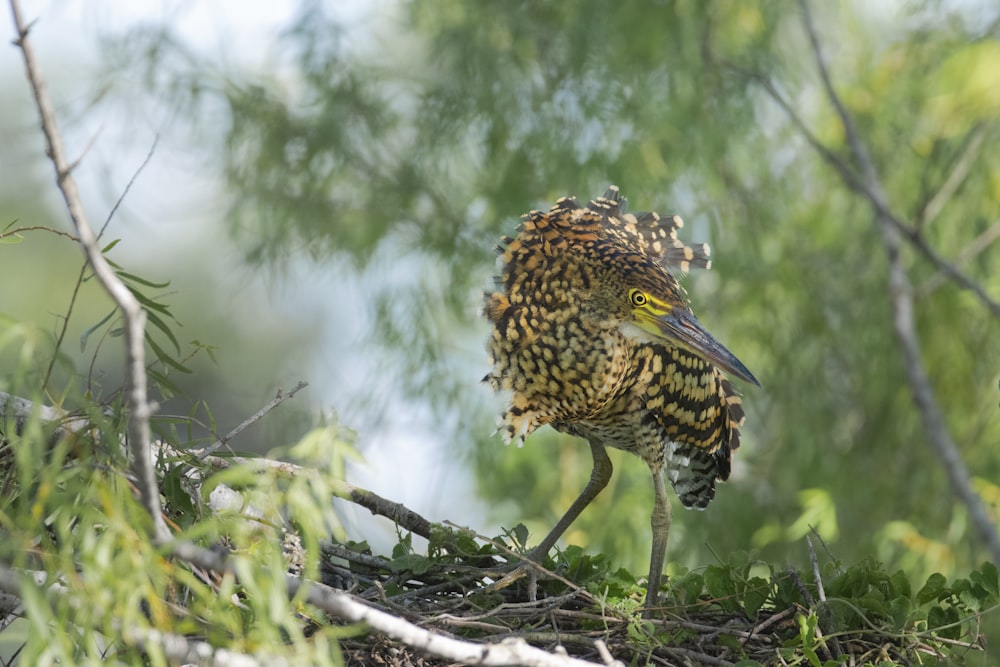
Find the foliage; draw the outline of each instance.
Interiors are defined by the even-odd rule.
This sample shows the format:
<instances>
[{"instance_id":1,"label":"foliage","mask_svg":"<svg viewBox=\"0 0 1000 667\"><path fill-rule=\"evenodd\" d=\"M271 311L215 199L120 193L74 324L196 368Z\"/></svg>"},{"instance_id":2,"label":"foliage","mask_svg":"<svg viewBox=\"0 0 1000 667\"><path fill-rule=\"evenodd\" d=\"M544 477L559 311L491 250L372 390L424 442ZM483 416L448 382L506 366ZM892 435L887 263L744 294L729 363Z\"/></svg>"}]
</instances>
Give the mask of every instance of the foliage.
<instances>
[{"instance_id":1,"label":"foliage","mask_svg":"<svg viewBox=\"0 0 1000 667\"><path fill-rule=\"evenodd\" d=\"M340 664L336 644L346 631L302 599L287 600L285 573L290 568L318 580L320 542L342 531L330 501L353 451L346 431L332 423L316 430L291 447L277 449L271 454L307 466L309 475L288 475L275 468L261 468L252 460L217 470L185 453L198 441L163 441L158 459L168 516L177 538L215 548L226 548L236 574L219 577L172 560L150 540L150 518L133 493L123 447L124 425L120 405L101 405L75 396L90 427L55 434L56 424L42 420L38 410L18 426L9 414L1 431L0 482L5 496L0 515L0 561L41 578L22 578L23 612L27 622L17 664L173 664L154 633L195 636L211 645L292 664ZM223 484L241 500L228 509L209 506L210 495ZM14 327L5 327L2 339L7 346L26 346L31 342ZM289 551L286 534L294 534L300 549ZM23 391L26 387L15 382L10 388Z\"/></svg>"},{"instance_id":2,"label":"foliage","mask_svg":"<svg viewBox=\"0 0 1000 667\"><path fill-rule=\"evenodd\" d=\"M707 542L721 552L754 547L770 558L780 557L822 510L825 536L857 560L872 551L919 574L972 566L981 555L926 443L891 330L883 253L869 207L814 150L768 90L776 90L834 155L846 155L842 129L823 97L798 7L782 2L634 4L609 12L599 3L470 6L467 2L417 2L401 5L371 32L350 31L320 4L307 4L279 40L282 70L259 73L206 70L160 33L134 32L108 40L108 56L128 58L110 71L143 72L150 88L195 117L221 103L229 129L214 148L232 190L230 222L252 260L283 262L305 245L318 257L333 255L356 266L374 311L380 373L414 400L435 405L440 428L452 428L457 457L471 457L483 493L542 533L575 495L588 471L586 450L552 433L538 433L522 452L503 451L487 438L495 406L467 389L485 370L474 296L491 274L488 250L527 208L548 206L561 194L589 197L616 182L637 208L682 213L687 240L712 240L715 269L686 281L696 313L761 378L764 389L747 391L748 422L735 477L707 514L675 516L672 558L689 567L708 558ZM860 3L815 8L835 81L885 182L890 205L936 250L996 295L998 246L988 243L1000 212L996 95L982 81L998 37L995 11L973 20L972 9L931 1L880 11ZM907 270L918 289L918 317L925 358L955 437L976 476L989 480L1000 474L991 446L1000 436L996 402L999 324L969 295L954 288L920 255L906 251ZM575 539L621 557L645 553L646 513L619 510L651 504L644 468L624 460L603 501L581 517ZM138 69L132 56L154 42L162 47Z\"/></svg>"},{"instance_id":3,"label":"foliage","mask_svg":"<svg viewBox=\"0 0 1000 667\"><path fill-rule=\"evenodd\" d=\"M474 304L491 271L490 249L520 213L569 193L585 198L616 182L638 208L681 213L686 239L714 244L715 269L686 281L698 316L761 377L764 389L747 394L748 422L734 477L707 513L675 515L668 592L680 622L645 623L633 615L642 589L629 570L641 566L651 500L644 467L621 456L611 485L567 535L569 546L545 567L586 587L581 594L557 578L541 580L542 601L565 596L588 610L580 629L614 629L640 662L645 655L704 640L692 624L709 623L732 660L768 662L726 627L736 619L746 634L775 618L767 633L787 664L835 664L848 654L872 663L976 664L968 647L996 629L997 579L930 450L910 397L889 314L886 263L869 205L815 150L789 111L838 159L849 154L842 126L824 97L797 6L768 0L740 3L640 3L608 9L598 2L510 4L412 0L368 34L353 34L319 3L306 3L281 38L274 70L255 73L203 61L162 25L107 37L108 90L121 90L140 75L158 104L175 104L228 182L231 227L250 260L277 266L305 252L347 264L366 288L384 375L411 398L431 405L458 449L467 447L483 494L527 524L489 543L442 530L423 555L405 533L389 559L366 556L346 571L394 597L458 579L468 588L548 528L581 488L590 464L583 446L543 431L516 453L488 441L491 406L468 390L485 370ZM61 340L28 323L5 317L0 330L1 389L81 410L96 427L50 445L51 428L35 416L19 430L4 423L0 556L22 567L62 573L65 596L28 583L24 600L32 624L23 660L165 662L128 638L106 645L124 626L203 634L211 644L329 657L343 632L306 605L275 604L287 557L272 537L292 527L307 543L306 573L320 573L317 544L340 528L326 503L349 447L333 429L313 433L293 454L318 469L316 477L287 478L251 465L203 471L208 487L224 482L264 509L262 520L211 513L175 460L159 461L175 527L200 544L232 543L241 583L175 567L144 540L144 516L131 495L120 446L122 417L114 389L87 394ZM992 78L1000 23L993 9L941 2L912 2L886 9L868 3L814 4L834 79L885 185L890 207L931 247L994 295L1000 293L996 232L1000 210L1000 110ZM975 297L959 289L919 252L905 246L905 266L914 285L923 356L951 430L996 517L1000 414L997 410L998 323ZM190 356L212 347L181 344L162 280L119 269L154 318L147 341L157 360L152 376L165 397L178 391ZM217 407L196 383L190 417L164 419L160 434L173 446L200 444L195 413L215 432ZM809 575L801 539L815 529L852 567L829 561ZM115 330L100 314L80 339L87 347ZM521 596L477 589L472 603L490 608ZM10 226L0 236L5 257L26 247ZM497 613L505 631L523 620ZM66 630L51 641L50 625Z\"/></svg>"},{"instance_id":4,"label":"foliage","mask_svg":"<svg viewBox=\"0 0 1000 667\"><path fill-rule=\"evenodd\" d=\"M425 625L476 639L494 641L529 629L539 642L557 641L576 656L598 660L587 637L601 636L615 657L638 665L685 659L706 664L769 665L982 665L981 620L1000 609L997 567L986 562L966 576L949 581L936 572L921 587L914 587L904 571L890 571L871 557L848 567L831 558L807 573L766 563L746 553L735 553L723 562L674 575L664 586L666 595L651 619L638 617L645 591L636 578L605 555L594 556L573 545L546 559L537 577L534 600L524 581L487 583L517 563L526 533L522 525L494 538L476 540L466 532L439 531L423 554L415 551L411 533L402 534L390 558L372 557L370 551L354 549L335 551L350 564L344 575L363 596L369 587L384 591L386 604L402 604ZM373 660L389 649L366 640L345 640L345 652L355 657L374 649ZM456 588L462 589L464 602L454 598ZM463 547L442 549L443 542Z\"/></svg>"}]
</instances>

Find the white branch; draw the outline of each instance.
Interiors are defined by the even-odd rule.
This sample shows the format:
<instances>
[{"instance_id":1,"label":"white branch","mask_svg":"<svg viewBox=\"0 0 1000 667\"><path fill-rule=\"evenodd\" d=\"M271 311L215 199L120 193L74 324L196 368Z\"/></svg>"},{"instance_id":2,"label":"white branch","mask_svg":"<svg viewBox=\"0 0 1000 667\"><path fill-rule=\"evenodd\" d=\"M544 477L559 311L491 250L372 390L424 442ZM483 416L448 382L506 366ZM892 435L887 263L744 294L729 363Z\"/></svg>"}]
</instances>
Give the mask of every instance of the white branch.
<instances>
[{"instance_id":1,"label":"white branch","mask_svg":"<svg viewBox=\"0 0 1000 667\"><path fill-rule=\"evenodd\" d=\"M318 583L308 582L288 574L289 591L292 595L303 585L309 585L307 597L308 602L345 620L364 623L394 639L414 648L435 656L471 665L546 667L580 667L598 664L564 655L553 654L529 645L521 638L506 639L497 644L480 644L452 638L419 627L403 619L370 607L347 594Z\"/></svg>"},{"instance_id":2,"label":"white branch","mask_svg":"<svg viewBox=\"0 0 1000 667\"><path fill-rule=\"evenodd\" d=\"M9 0L17 36L16 42L23 55L27 75L38 110L42 129L47 141L47 152L55 170L57 184L66 204L73 225L87 259L100 283L114 301L122 313L126 356L126 390L128 406L128 439L136 485L144 505L153 520L154 536L157 541L170 539L170 532L163 519L158 489L149 449L150 432L149 419L152 411L147 396L144 347L144 330L146 315L138 301L116 274L101 252L96 236L88 221L58 129L55 112L31 44L28 38L29 28L22 17L18 0Z\"/></svg>"}]
</instances>

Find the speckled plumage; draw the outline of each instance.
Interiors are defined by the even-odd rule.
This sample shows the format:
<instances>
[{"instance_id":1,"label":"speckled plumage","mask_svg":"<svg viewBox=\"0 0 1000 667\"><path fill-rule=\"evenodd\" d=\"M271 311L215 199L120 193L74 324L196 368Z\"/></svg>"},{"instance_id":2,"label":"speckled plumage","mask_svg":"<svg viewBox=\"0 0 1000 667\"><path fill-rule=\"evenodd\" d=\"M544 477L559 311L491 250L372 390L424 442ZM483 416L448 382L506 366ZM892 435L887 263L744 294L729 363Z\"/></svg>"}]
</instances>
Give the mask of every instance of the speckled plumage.
<instances>
[{"instance_id":1,"label":"speckled plumage","mask_svg":"<svg viewBox=\"0 0 1000 667\"><path fill-rule=\"evenodd\" d=\"M493 326L488 346L494 370L485 378L495 389L512 392L511 403L500 419L506 441L521 440L542 424L641 456L654 472L663 467L684 507L705 508L714 497L716 481L729 478L731 453L738 447L744 412L733 386L712 363L685 349L658 340L628 324L628 302L621 297L629 287L637 286L680 308L687 308L683 290L667 268L709 267L709 249L706 245L686 246L675 235L683 223L679 217L648 213L628 214L615 187L583 208L572 198L560 199L548 213L533 211L524 216L516 237L505 239L500 249L503 268L495 291L486 295L485 314Z\"/></svg>"},{"instance_id":2,"label":"speckled plumage","mask_svg":"<svg viewBox=\"0 0 1000 667\"><path fill-rule=\"evenodd\" d=\"M536 428L548 424L560 431L586 438L595 463L588 483L557 524L528 557L541 560L567 528L607 484L613 471L606 446L636 453L649 465L653 478L652 542L646 604L647 614L655 608L671 517L665 483L669 481L685 507L704 509L714 497L716 481L729 477L732 453L738 446L744 415L738 395L719 367L746 381L757 384L751 372L700 325L688 307L683 290L668 269L709 268L709 249L706 245L686 246L675 236L682 219L650 213L629 214L616 186L584 207L573 198L561 198L549 212L532 211L524 216L515 238L504 238L498 249L502 269L493 292L485 294L484 314L493 327L488 345L493 370L484 378L494 389L511 394L510 404L499 420L506 442L522 441Z\"/></svg>"}]
</instances>

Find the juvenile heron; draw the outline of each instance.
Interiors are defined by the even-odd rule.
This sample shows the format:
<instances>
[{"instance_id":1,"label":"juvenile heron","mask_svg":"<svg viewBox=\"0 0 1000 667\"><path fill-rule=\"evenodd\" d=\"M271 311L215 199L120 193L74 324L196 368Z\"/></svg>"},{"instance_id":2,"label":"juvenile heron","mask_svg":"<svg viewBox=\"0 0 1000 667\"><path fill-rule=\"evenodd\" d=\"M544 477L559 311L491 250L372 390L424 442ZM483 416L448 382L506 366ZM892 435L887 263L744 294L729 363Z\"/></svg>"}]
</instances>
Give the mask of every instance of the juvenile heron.
<instances>
[{"instance_id":1,"label":"juvenile heron","mask_svg":"<svg viewBox=\"0 0 1000 667\"><path fill-rule=\"evenodd\" d=\"M684 507L704 509L715 496L716 480L727 480L744 415L740 399L724 372L755 385L759 384L748 368L701 326L688 306L682 289L669 269L710 268L708 245L685 246L675 235L682 219L650 212L629 214L617 187L583 207L573 198L562 198L546 213L534 210L524 216L514 238L505 237L498 247L503 267L494 291L485 295L484 314L493 327L488 345L493 370L484 378L495 390L510 392L511 402L499 420L506 442L520 441L543 424L589 441L594 463L589 482L556 525L529 556L539 563L572 522L608 483L613 469L605 447L621 449L642 457L652 472L655 501L651 518L652 544L646 603L647 610L656 604L671 516L665 482L669 480Z\"/></svg>"}]
</instances>

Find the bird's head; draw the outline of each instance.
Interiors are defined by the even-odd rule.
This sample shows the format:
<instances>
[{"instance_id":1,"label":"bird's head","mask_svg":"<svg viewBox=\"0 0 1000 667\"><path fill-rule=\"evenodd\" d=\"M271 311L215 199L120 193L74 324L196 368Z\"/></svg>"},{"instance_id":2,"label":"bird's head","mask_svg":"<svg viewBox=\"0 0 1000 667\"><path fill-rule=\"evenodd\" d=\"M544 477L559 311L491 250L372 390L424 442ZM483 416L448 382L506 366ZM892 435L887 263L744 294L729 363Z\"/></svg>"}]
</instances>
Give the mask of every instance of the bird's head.
<instances>
[{"instance_id":1,"label":"bird's head","mask_svg":"<svg viewBox=\"0 0 1000 667\"><path fill-rule=\"evenodd\" d=\"M628 318L620 328L627 335L632 335L648 341L664 343L685 349L733 376L759 386L759 382L745 365L731 352L704 328L680 296L679 289L668 285L666 289L653 290L647 285L627 287L621 297L627 300Z\"/></svg>"},{"instance_id":2,"label":"bird's head","mask_svg":"<svg viewBox=\"0 0 1000 667\"><path fill-rule=\"evenodd\" d=\"M670 272L648 258L622 248L616 244L598 244L601 268L593 273L594 284L589 294L589 308L594 315L599 314L604 326L616 328L627 337L643 343L658 343L681 348L696 355L735 377L759 386L759 382L745 365L702 326L688 306L682 289Z\"/></svg>"}]
</instances>

